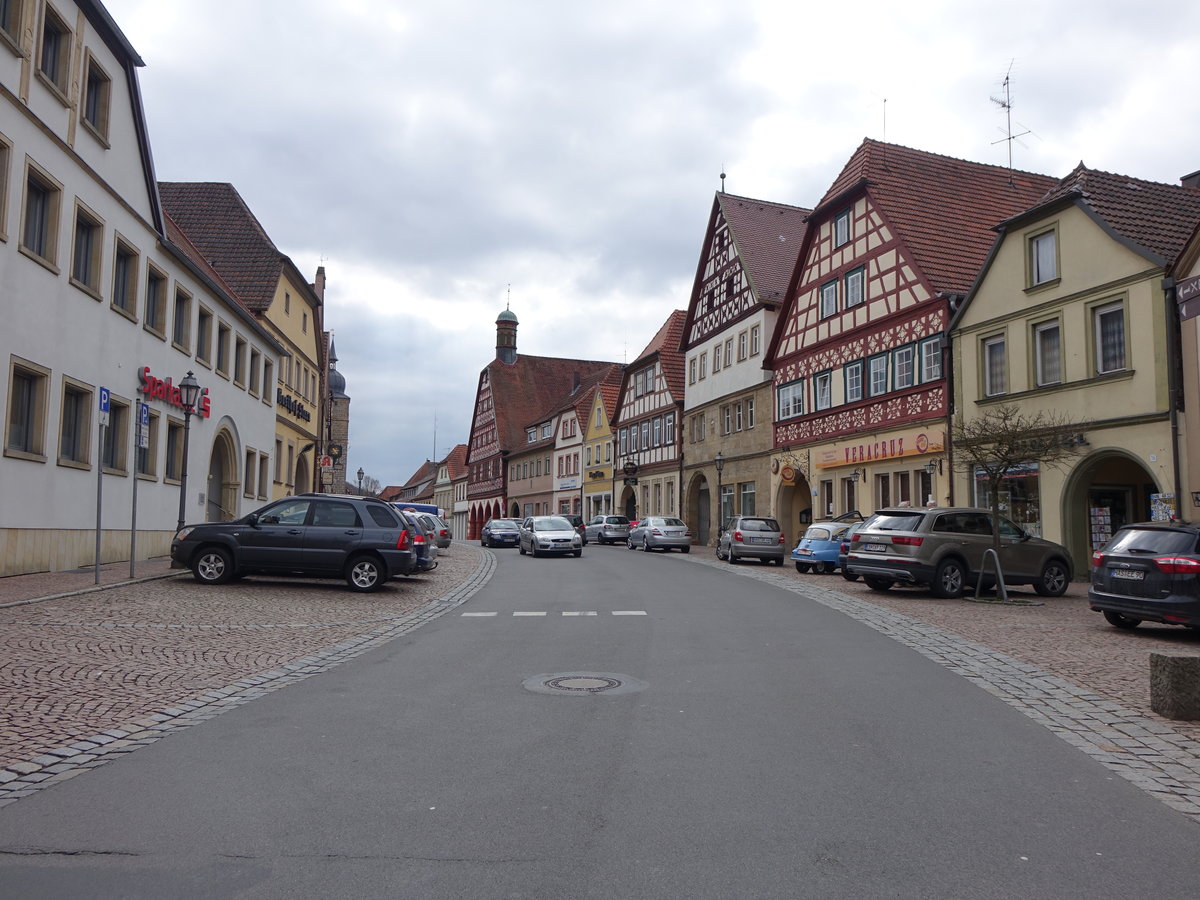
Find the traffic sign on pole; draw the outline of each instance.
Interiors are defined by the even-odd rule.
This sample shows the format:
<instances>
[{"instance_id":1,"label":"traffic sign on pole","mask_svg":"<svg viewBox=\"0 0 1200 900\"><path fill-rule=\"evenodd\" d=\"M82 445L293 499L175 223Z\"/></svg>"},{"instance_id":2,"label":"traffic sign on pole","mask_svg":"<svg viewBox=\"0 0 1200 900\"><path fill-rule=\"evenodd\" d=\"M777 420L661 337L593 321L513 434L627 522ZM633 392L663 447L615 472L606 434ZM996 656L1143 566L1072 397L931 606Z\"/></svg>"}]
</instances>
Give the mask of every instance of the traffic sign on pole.
<instances>
[{"instance_id":1,"label":"traffic sign on pole","mask_svg":"<svg viewBox=\"0 0 1200 900\"><path fill-rule=\"evenodd\" d=\"M110 391L105 387L100 387L98 395L99 397L99 422L100 426L107 427L109 423L110 401Z\"/></svg>"}]
</instances>

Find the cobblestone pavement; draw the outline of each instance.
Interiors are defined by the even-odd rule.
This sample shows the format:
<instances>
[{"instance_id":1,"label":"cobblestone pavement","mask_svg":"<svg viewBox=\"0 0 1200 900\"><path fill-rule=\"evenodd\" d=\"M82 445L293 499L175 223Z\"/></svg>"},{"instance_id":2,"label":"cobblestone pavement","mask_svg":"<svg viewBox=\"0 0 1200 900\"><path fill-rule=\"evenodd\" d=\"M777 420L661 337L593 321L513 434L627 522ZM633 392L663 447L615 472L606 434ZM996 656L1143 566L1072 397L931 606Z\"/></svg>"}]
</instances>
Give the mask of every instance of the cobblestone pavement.
<instances>
[{"instance_id":1,"label":"cobblestone pavement","mask_svg":"<svg viewBox=\"0 0 1200 900\"><path fill-rule=\"evenodd\" d=\"M496 556L474 545L457 541L432 574L390 583L380 594L356 594L333 582L289 581L287 591L278 591L280 581L256 578L222 591L195 584L187 573L172 573L163 559L138 564L139 583L127 583L128 563L102 568L103 590L95 590L93 570L0 579L0 807L180 729L330 667L415 628L464 602L492 576ZM1135 632L1117 631L1086 607L1086 585L1077 582L1064 598L1041 598L1020 588L1009 592L1013 599L1038 601L1038 607L940 600L916 590L870 591L860 582L751 564L733 567L714 559L711 549L695 548L693 553L662 558L712 566L765 581L849 615L962 675L1173 807L1200 822L1200 723L1172 722L1155 715L1149 707L1149 652L1200 653L1200 634L1182 629L1144 625ZM617 546L588 552L628 552Z\"/></svg>"},{"instance_id":2,"label":"cobblestone pavement","mask_svg":"<svg viewBox=\"0 0 1200 900\"><path fill-rule=\"evenodd\" d=\"M254 578L223 589L199 585L186 573L173 574L164 560L141 564L148 581L117 584L129 571L107 571L101 582L112 585L96 591L93 572L16 577L0 583L0 807L176 731L335 665L417 627L463 602L490 578L496 558L478 547L459 543L440 553L438 569L418 577L396 580L372 595L352 592L341 582ZM48 588L68 588L37 602L37 595Z\"/></svg>"},{"instance_id":3,"label":"cobblestone pavement","mask_svg":"<svg viewBox=\"0 0 1200 900\"><path fill-rule=\"evenodd\" d=\"M1086 606L1087 583L1076 582L1062 598L1040 598L1029 588L1009 589L1010 600L1040 603L1036 606L933 598L924 590L896 588L881 594L839 575L798 574L789 562L784 569L745 562L735 570L778 586L842 612L946 666L1043 725L1069 743L1179 811L1200 822L1200 722L1180 722L1161 718L1149 708L1149 653L1160 652L1200 655L1200 633L1182 628L1145 623L1134 631L1118 631ZM691 562L734 570L727 562L717 561L711 549L696 548L685 558Z\"/></svg>"}]
</instances>

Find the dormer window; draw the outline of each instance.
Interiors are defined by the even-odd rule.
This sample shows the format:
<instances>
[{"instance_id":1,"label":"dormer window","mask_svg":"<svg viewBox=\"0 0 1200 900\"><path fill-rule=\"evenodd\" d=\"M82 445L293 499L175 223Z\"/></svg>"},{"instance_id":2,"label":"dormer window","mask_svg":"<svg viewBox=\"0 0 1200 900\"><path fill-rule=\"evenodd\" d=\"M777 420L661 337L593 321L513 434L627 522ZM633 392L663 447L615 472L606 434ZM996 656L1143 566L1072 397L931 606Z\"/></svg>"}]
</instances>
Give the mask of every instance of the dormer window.
<instances>
[{"instance_id":1,"label":"dormer window","mask_svg":"<svg viewBox=\"0 0 1200 900\"><path fill-rule=\"evenodd\" d=\"M1032 288L1058 279L1056 231L1051 230L1032 236L1029 240L1029 283Z\"/></svg>"},{"instance_id":2,"label":"dormer window","mask_svg":"<svg viewBox=\"0 0 1200 900\"><path fill-rule=\"evenodd\" d=\"M837 215L834 220L834 247L840 247L850 241L850 210L845 210Z\"/></svg>"}]
</instances>

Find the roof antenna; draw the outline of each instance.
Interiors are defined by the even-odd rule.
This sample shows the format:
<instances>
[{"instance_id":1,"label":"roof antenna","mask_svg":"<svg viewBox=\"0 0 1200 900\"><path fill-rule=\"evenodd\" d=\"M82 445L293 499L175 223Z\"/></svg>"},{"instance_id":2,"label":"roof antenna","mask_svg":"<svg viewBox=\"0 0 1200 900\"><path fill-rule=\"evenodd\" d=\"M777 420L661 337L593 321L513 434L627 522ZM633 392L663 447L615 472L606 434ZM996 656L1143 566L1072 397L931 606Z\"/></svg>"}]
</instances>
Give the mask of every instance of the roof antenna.
<instances>
[{"instance_id":1,"label":"roof antenna","mask_svg":"<svg viewBox=\"0 0 1200 900\"><path fill-rule=\"evenodd\" d=\"M885 96L882 100L883 118L882 140L885 144L887 140L886 131L886 126L887 122L886 111L887 98Z\"/></svg>"},{"instance_id":2,"label":"roof antenna","mask_svg":"<svg viewBox=\"0 0 1200 900\"><path fill-rule=\"evenodd\" d=\"M722 164L722 169L720 173L720 180L721 184L720 191L721 193L725 193L725 182L726 176L724 164Z\"/></svg>"},{"instance_id":3,"label":"roof antenna","mask_svg":"<svg viewBox=\"0 0 1200 900\"><path fill-rule=\"evenodd\" d=\"M1012 147L1013 141L1032 132L1028 129L1014 136L1012 129L1012 122L1011 117L1012 101L1010 91L1010 80L1011 72L1015 59L1010 62L1009 68L1003 80L1004 98L990 97L990 100L1004 110L1006 115L1006 127L1004 131L1005 137L996 141L992 141L993 145L1003 142L1008 142L1008 167L1011 173L1013 169Z\"/></svg>"},{"instance_id":4,"label":"roof antenna","mask_svg":"<svg viewBox=\"0 0 1200 900\"><path fill-rule=\"evenodd\" d=\"M506 310L510 311L511 303L511 283L509 283L507 287L506 300Z\"/></svg>"}]
</instances>

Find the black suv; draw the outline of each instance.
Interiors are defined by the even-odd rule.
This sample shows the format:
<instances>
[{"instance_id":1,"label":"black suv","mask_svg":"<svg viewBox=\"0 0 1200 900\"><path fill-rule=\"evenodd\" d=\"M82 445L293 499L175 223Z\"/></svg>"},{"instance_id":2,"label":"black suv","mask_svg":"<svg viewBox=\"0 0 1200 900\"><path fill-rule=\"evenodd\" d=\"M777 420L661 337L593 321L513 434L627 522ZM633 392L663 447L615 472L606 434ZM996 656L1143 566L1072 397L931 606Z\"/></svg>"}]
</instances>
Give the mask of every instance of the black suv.
<instances>
[{"instance_id":1,"label":"black suv","mask_svg":"<svg viewBox=\"0 0 1200 900\"><path fill-rule=\"evenodd\" d=\"M1200 523L1180 521L1160 521L1123 526L1091 559L1091 583L1088 593L1089 606L1094 611L1102 612L1107 621L1117 628L1131 629L1146 621L1200 628Z\"/></svg>"},{"instance_id":2,"label":"black suv","mask_svg":"<svg viewBox=\"0 0 1200 900\"><path fill-rule=\"evenodd\" d=\"M412 533L388 503L374 498L323 494L307 494L279 499L238 520L185 526L172 539L171 558L192 571L197 582L217 585L246 574L270 574L345 579L353 591L375 591L391 578L411 573L416 563Z\"/></svg>"}]
</instances>

